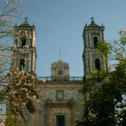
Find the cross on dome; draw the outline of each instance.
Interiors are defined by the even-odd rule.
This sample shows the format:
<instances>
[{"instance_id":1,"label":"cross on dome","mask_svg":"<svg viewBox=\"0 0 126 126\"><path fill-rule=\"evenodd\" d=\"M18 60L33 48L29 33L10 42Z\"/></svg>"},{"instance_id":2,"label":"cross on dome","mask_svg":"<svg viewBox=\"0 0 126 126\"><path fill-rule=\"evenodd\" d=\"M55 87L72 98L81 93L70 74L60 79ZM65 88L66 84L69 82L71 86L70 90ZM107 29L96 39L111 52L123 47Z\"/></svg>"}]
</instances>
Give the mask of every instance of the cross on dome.
<instances>
[{"instance_id":1,"label":"cross on dome","mask_svg":"<svg viewBox=\"0 0 126 126\"><path fill-rule=\"evenodd\" d=\"M93 21L93 19L95 18L91 17L92 21Z\"/></svg>"},{"instance_id":2,"label":"cross on dome","mask_svg":"<svg viewBox=\"0 0 126 126\"><path fill-rule=\"evenodd\" d=\"M27 17L23 18L25 19L26 22L28 18Z\"/></svg>"}]
</instances>

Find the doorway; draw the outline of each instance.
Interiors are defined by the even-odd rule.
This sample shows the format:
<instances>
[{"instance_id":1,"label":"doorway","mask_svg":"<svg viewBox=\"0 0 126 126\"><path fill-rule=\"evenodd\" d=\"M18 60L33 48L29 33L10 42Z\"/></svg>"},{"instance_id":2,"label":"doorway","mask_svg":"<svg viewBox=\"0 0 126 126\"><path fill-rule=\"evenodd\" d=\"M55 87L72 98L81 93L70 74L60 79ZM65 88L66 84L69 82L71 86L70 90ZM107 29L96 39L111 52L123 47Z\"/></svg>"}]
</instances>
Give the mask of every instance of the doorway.
<instances>
[{"instance_id":1,"label":"doorway","mask_svg":"<svg viewBox=\"0 0 126 126\"><path fill-rule=\"evenodd\" d=\"M65 116L63 115L57 115L56 118L56 126L65 126Z\"/></svg>"}]
</instances>

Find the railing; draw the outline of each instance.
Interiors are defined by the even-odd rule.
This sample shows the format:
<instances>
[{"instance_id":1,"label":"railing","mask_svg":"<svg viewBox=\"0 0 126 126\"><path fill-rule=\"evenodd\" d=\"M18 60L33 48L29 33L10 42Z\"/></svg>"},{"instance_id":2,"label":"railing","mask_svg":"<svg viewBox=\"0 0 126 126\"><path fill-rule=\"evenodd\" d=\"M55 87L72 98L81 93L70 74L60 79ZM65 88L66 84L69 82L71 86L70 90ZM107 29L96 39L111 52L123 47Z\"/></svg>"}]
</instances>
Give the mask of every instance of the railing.
<instances>
[{"instance_id":1,"label":"railing","mask_svg":"<svg viewBox=\"0 0 126 126\"><path fill-rule=\"evenodd\" d=\"M83 81L83 77L75 77L77 76L69 77L51 77L47 76L45 77L37 77L37 81L44 81L45 79L46 82L51 81L53 82L58 81L81 81L79 82Z\"/></svg>"}]
</instances>

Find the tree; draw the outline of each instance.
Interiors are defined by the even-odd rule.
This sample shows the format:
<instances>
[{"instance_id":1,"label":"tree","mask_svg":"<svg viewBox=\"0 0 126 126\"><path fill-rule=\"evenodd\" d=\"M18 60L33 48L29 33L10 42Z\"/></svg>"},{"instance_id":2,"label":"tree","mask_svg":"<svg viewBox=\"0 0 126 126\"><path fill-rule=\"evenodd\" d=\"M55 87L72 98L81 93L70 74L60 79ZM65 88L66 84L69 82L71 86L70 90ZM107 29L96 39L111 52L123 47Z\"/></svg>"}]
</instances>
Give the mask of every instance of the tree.
<instances>
[{"instance_id":1,"label":"tree","mask_svg":"<svg viewBox=\"0 0 126 126\"><path fill-rule=\"evenodd\" d=\"M12 21L13 23L14 18L19 18L25 15L21 13L25 10L22 8L20 8L19 4L18 6L19 0L5 0L6 5L4 7L2 10L2 12L0 16L0 38L9 37L13 37L14 31ZM20 0L20 4L21 3L24 1ZM21 10L20 12L19 14L19 10Z\"/></svg>"},{"instance_id":2,"label":"tree","mask_svg":"<svg viewBox=\"0 0 126 126\"><path fill-rule=\"evenodd\" d=\"M19 36L19 32L18 34L13 27L14 27L12 23L15 18L19 18L23 16L25 14L21 14L23 10L24 11L23 7L22 10L19 5L18 6L19 0L8 0L10 1L5 0L5 5L2 9L2 11L0 15L0 36L1 40L5 38L6 37L8 37ZM6 71L10 68L9 63L9 58L11 57L10 52L10 48L11 48L10 44L7 43L7 39L6 41L0 41L0 81L2 77L4 77L7 72ZM20 0L21 3L24 1ZM4 3L4 0L3 1ZM22 11L19 11L20 10Z\"/></svg>"},{"instance_id":3,"label":"tree","mask_svg":"<svg viewBox=\"0 0 126 126\"><path fill-rule=\"evenodd\" d=\"M23 113L23 106L26 106L30 113L34 113L35 112L35 108L32 102L34 101L39 102L41 97L38 92L39 89L36 84L36 74L24 73L23 74L23 70L19 71L18 72L18 68L16 72L16 70L12 71L8 74L8 84L7 88L3 90L4 92L4 93L8 94L8 98L7 103L9 106L9 111L10 109L9 115L11 112L14 117L12 121L12 117L8 117L6 121L6 124L7 126L12 125L18 125L23 123L27 121L26 120ZM18 119L20 118L21 120Z\"/></svg>"},{"instance_id":4,"label":"tree","mask_svg":"<svg viewBox=\"0 0 126 126\"><path fill-rule=\"evenodd\" d=\"M6 41L2 41L2 39L5 39L5 37L12 37L14 34L15 33L13 29L13 25L12 23L14 19L15 18L24 16L22 15L24 14L20 14L19 11L21 9L20 13L21 12L25 9L23 9L19 8L18 1L16 0L11 1L13 0L6 1L8 0L4 1L4 0L2 1L5 2L5 6L2 8L0 9L2 10L0 16L0 36L1 40L0 42L0 90L1 90L0 93L1 93L0 98L3 99L4 97L4 93L1 89L6 88L6 85L7 87L5 80L4 82L4 78L6 78L7 71L8 71L10 67L9 64L9 58L11 57L10 52L10 46L7 42L7 39ZM22 2L22 0L19 1ZM0 105L2 105L1 103Z\"/></svg>"},{"instance_id":5,"label":"tree","mask_svg":"<svg viewBox=\"0 0 126 126\"><path fill-rule=\"evenodd\" d=\"M121 30L119 33L121 36L119 40L114 40L113 43L101 42L103 41L98 42L98 53L105 55L106 59L105 62L107 63L108 60L117 60L119 64L114 64L110 66L108 70L98 70L97 73L94 69L89 75L85 82L84 89L80 91L85 94L88 94L89 97L79 104L84 106L84 108L83 121L76 121L79 125L94 126L125 126L126 124L126 104L123 96L126 96L126 31ZM111 70L114 66L115 70Z\"/></svg>"},{"instance_id":6,"label":"tree","mask_svg":"<svg viewBox=\"0 0 126 126\"><path fill-rule=\"evenodd\" d=\"M23 113L23 107L26 107L29 111L31 113L35 112L35 108L33 102L34 101L39 102L40 98L41 98L39 94L37 93L39 89L36 84L36 73L32 74L28 73L23 73L23 70L19 71L19 69L18 68L14 68L14 66L10 66L10 62L9 58L13 58L11 54L10 53L10 46L5 42L0 42L0 85L2 88L2 90L0 90L0 97L5 99L6 97L7 99L8 107L10 111L8 111L6 118L6 124L7 126L11 126L12 125L17 126L24 123L26 120ZM6 4L4 8L3 9L2 13L0 16L0 38L2 39L6 37L15 37L18 41L20 37L20 36L31 37L31 36L26 33L28 32L23 33L22 31L17 31L15 27L11 24L14 18L20 17L24 15L22 14L16 13L20 10L24 11L23 10L25 9L21 9L18 5L18 0L10 0L8 1L6 0L5 3ZM4 122L0 122L2 126L2 124L4 124L5 120L0 120L0 121L4 121ZM17 48L14 44L13 47L13 48ZM27 48L28 48L28 46L24 47ZM22 2L22 0L19 1ZM9 74L8 72L9 69Z\"/></svg>"}]
</instances>

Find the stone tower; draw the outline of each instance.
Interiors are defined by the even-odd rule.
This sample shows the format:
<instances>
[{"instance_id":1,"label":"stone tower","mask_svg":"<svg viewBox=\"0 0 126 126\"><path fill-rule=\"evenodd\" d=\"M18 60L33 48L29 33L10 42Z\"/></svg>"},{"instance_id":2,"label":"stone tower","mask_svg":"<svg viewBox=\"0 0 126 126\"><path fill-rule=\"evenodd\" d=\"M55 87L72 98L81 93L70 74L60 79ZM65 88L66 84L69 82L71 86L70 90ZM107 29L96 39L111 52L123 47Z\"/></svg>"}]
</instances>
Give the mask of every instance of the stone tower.
<instances>
[{"instance_id":1,"label":"stone tower","mask_svg":"<svg viewBox=\"0 0 126 126\"><path fill-rule=\"evenodd\" d=\"M30 26L28 23L27 19L26 17L24 23L19 26L15 25L15 27L14 28L18 31L16 32L20 32L22 34L19 36L19 40L15 38L14 39L13 47L11 50L12 56L14 58L11 58L11 65L20 69L21 69L22 66L24 72L29 72L34 73L36 70L36 62L37 56L36 49L35 44L36 46L36 29L33 23L33 26ZM32 36L30 38L25 35L25 33ZM15 47L16 45L16 48L14 48Z\"/></svg>"},{"instance_id":2,"label":"stone tower","mask_svg":"<svg viewBox=\"0 0 126 126\"><path fill-rule=\"evenodd\" d=\"M84 78L86 78L88 74L89 73L91 72L91 68L95 69L96 70L100 70L101 68L106 70L107 68L107 64L103 62L103 59L105 59L105 56L103 55L96 54L97 50L97 42L100 41L104 41L105 39L105 31L104 33L105 28L102 23L102 26L97 25L93 20L94 19L93 17L91 18L92 20L90 24L90 26L89 24L88 27L86 23L85 25L82 37L83 37L84 45L84 49L82 57L83 58L84 68Z\"/></svg>"}]
</instances>

